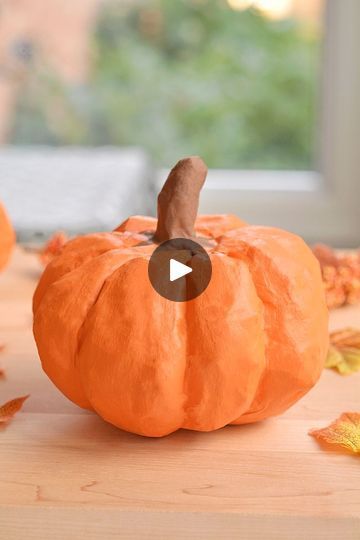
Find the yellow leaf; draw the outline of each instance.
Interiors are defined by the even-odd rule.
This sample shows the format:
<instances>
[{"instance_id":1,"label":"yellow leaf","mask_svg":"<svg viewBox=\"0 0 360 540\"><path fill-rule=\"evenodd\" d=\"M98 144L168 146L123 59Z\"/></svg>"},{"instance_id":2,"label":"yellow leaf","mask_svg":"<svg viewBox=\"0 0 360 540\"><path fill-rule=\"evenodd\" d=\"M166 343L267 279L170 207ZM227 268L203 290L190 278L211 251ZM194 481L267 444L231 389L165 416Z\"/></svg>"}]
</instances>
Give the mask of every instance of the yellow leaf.
<instances>
[{"instance_id":1,"label":"yellow leaf","mask_svg":"<svg viewBox=\"0 0 360 540\"><path fill-rule=\"evenodd\" d=\"M348 449L356 453L360 453L360 413L354 412L349 412L341 414L341 416L327 427L316 430L311 430L308 434L314 437L325 442L338 445Z\"/></svg>"},{"instance_id":2,"label":"yellow leaf","mask_svg":"<svg viewBox=\"0 0 360 540\"><path fill-rule=\"evenodd\" d=\"M336 347L330 345L327 357L325 363L325 367L330 368L334 368L336 367L343 362L343 358L342 354L338 351Z\"/></svg>"},{"instance_id":3,"label":"yellow leaf","mask_svg":"<svg viewBox=\"0 0 360 540\"><path fill-rule=\"evenodd\" d=\"M335 369L342 375L348 375L360 371L360 331L352 328L342 330L330 333L330 345L327 358L325 363L325 367Z\"/></svg>"},{"instance_id":4,"label":"yellow leaf","mask_svg":"<svg viewBox=\"0 0 360 540\"><path fill-rule=\"evenodd\" d=\"M21 409L23 404L30 395L25 396L16 398L7 402L0 407L0 424L7 422L12 419L13 416Z\"/></svg>"}]
</instances>

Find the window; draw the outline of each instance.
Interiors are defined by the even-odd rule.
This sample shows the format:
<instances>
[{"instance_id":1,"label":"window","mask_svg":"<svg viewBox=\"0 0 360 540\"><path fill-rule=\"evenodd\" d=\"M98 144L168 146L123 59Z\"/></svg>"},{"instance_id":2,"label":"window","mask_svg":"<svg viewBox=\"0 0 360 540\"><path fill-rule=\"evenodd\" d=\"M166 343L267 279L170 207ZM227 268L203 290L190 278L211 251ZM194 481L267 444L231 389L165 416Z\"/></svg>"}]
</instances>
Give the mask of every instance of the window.
<instances>
[{"instance_id":1,"label":"window","mask_svg":"<svg viewBox=\"0 0 360 540\"><path fill-rule=\"evenodd\" d=\"M356 0L165 0L85 0L67 5L59 0L36 0L21 27L9 23L8 46L4 42L0 50L3 67L3 95L7 106L0 122L0 139L6 143L97 146L106 145L138 145L147 150L161 171L183 155L197 153L203 156L211 168L200 208L205 212L233 212L252 222L281 226L302 234L310 241L319 239L345 245L358 244L359 216L356 200L359 195L359 100L359 60L360 40L357 30L360 19L360 3ZM12 63L13 43L31 43L31 54L26 55L26 62ZM16 20L16 5L6 0L0 25Z\"/></svg>"},{"instance_id":2,"label":"window","mask_svg":"<svg viewBox=\"0 0 360 540\"><path fill-rule=\"evenodd\" d=\"M127 1L108 0L99 5L95 20L88 14L94 7L94 2L83 2L83 14L80 10L66 34L56 19L37 21L38 55L29 71L27 83L20 94L10 139L14 144L39 143L97 145L140 145L148 151L159 166L170 165L181 155L199 153L211 168L234 169L286 169L307 170L315 167L315 143L321 36L321 14L322 0L185 0L178 2L167 0ZM81 59L88 69L79 62L79 51L85 47L89 54ZM55 41L48 33L62 33ZM72 55L67 49L68 39L72 45Z\"/></svg>"}]
</instances>

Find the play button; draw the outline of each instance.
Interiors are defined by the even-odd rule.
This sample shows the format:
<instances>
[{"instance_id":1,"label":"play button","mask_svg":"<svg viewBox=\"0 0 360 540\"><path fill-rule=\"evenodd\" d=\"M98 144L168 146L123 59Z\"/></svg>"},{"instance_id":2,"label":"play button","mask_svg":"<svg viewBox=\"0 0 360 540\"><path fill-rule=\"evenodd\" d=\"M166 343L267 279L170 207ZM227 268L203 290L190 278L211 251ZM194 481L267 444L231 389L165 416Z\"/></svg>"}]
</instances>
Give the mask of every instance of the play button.
<instances>
[{"instance_id":1,"label":"play button","mask_svg":"<svg viewBox=\"0 0 360 540\"><path fill-rule=\"evenodd\" d=\"M148 273L151 284L158 294L169 300L180 302L192 300L201 294L206 288L210 281L212 272L210 259L205 249L199 244L192 240L181 238L177 238L162 243L155 250L150 259L148 267Z\"/></svg>"},{"instance_id":2,"label":"play button","mask_svg":"<svg viewBox=\"0 0 360 540\"><path fill-rule=\"evenodd\" d=\"M186 264L181 263L174 259L170 259L170 281L174 281L192 272L193 271L191 267L184 265Z\"/></svg>"}]
</instances>

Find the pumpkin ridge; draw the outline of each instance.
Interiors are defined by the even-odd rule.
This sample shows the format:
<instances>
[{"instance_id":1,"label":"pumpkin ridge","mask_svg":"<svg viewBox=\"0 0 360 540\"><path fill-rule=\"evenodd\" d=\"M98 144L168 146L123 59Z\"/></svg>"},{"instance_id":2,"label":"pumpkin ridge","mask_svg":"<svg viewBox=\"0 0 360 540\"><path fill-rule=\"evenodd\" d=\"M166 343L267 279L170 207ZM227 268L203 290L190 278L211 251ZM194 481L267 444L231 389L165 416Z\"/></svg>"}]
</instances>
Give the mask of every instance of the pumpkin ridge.
<instances>
[{"instance_id":1,"label":"pumpkin ridge","mask_svg":"<svg viewBox=\"0 0 360 540\"><path fill-rule=\"evenodd\" d=\"M184 428L204 431L217 429L231 423L240 414L246 411L254 397L264 362L263 312L262 305L256 293L249 270L241 261L233 259L227 278L236 270L235 275L239 277L247 291L240 302L232 295L229 306L229 314L221 321L214 317L218 308L216 302L210 301L213 293L209 291L209 299L205 298L207 291L189 304L188 311L191 321L188 332L194 347L195 360L193 366L188 361L186 377L190 388L185 391L188 397L185 405L186 413ZM225 267L226 254L214 252L213 267L215 281L212 285L216 290ZM234 339L241 341L248 331L262 334L261 339L254 341L239 349L227 345L227 339L231 344ZM237 320L242 328L239 336L234 336L234 326ZM216 329L219 320L222 334L222 343L218 341ZM227 376L222 382L222 374L226 369L227 362L232 378ZM226 286L220 296L225 300L231 288ZM217 377L222 384L217 388L216 381ZM223 400L227 401L226 406L220 406ZM204 348L198 345L204 340ZM214 313L210 317L208 309ZM261 352L259 362L257 354ZM211 397L208 390L211 389Z\"/></svg>"},{"instance_id":2,"label":"pumpkin ridge","mask_svg":"<svg viewBox=\"0 0 360 540\"><path fill-rule=\"evenodd\" d=\"M246 256L249 262L249 269L253 276L255 271L254 266L258 266L261 270L258 274L263 285L259 289L258 280L254 277L255 286L265 307L266 321L270 321L270 325L266 325L265 334L268 339L268 357L273 357L275 339L274 335L286 336L285 345L289 359L295 359L296 363L290 370L281 370L278 365L272 366L268 363L268 368L264 370L263 377L254 401L255 408L251 409L241 417L237 419L235 423L242 423L259 420L263 417L280 413L289 406L288 390L284 394L288 400L283 403L281 399L276 405L270 391L265 400L271 372L275 374L278 382L281 378L281 372L289 381L288 386L295 389L300 385L295 376L296 384L290 384L294 371L299 374L305 369L299 351L295 346L296 342L289 335L285 317L289 317L289 308L292 318L302 317L302 312L297 302L290 293L294 289L289 278L282 273L279 267L270 256L257 246L251 243L254 239L251 235L256 233L271 242L275 241L279 242L278 234L284 236L284 232L276 228L254 227L248 227L246 232L245 227L236 238L237 247L243 242L247 244ZM263 268L267 269L266 275L275 275L274 290L270 293L274 298L274 301L269 301L260 290L269 291ZM314 382L310 386L309 382L299 390L293 393L291 399L291 405L303 396L316 381L321 372L321 368L316 377L314 372ZM290 233L286 233L286 241L293 240L297 245L293 249L305 248L306 254L310 251L301 238ZM282 304L288 307L285 311L278 309L278 303L275 299L281 298L277 289L281 290L282 297L286 296L288 301ZM292 251L280 243L281 248L280 252L292 260ZM275 319L269 315L269 308L275 310L276 315ZM246 241L240 237L250 233L250 238ZM278 346L280 351L284 349L284 343L280 342ZM257 401L263 405L259 409L256 405ZM236 258L236 250L230 255ZM282 398L279 390L276 396ZM281 321L280 333L279 330L279 317ZM275 387L275 382L272 378L272 386ZM226 234L223 240L226 244ZM231 241L231 235L227 238Z\"/></svg>"},{"instance_id":3,"label":"pumpkin ridge","mask_svg":"<svg viewBox=\"0 0 360 540\"><path fill-rule=\"evenodd\" d=\"M225 235L221 235L218 239L218 245L215 251L222 253L226 256L236 260L241 260L246 263L258 298L262 305L263 309L263 333L265 337L265 353L264 355L265 365L259 380L258 387L261 387L264 378L269 366L268 353L268 339L266 329L266 320L269 302L265 300L259 290L259 288L255 279L252 267L251 250L251 246L250 246L244 242L237 240L237 249L242 248L240 253L233 253L220 243ZM232 234L238 231L243 233L243 228L253 227L250 225L244 225L244 227L232 230L231 233ZM262 412L266 407L265 403L261 409L252 412L256 413ZM253 397L252 403L254 402L258 390L256 390ZM247 411L242 414L240 418L246 417ZM234 424L238 419L234 419L230 424Z\"/></svg>"},{"instance_id":4,"label":"pumpkin ridge","mask_svg":"<svg viewBox=\"0 0 360 540\"><path fill-rule=\"evenodd\" d=\"M243 254L242 259L247 264L253 284L260 302L261 302L263 309L263 316L262 320L264 339L265 348L264 353L264 358L265 364L259 379L258 386L254 393L253 398L251 402L250 408L251 410L252 405L256 399L257 394L259 390L262 386L265 375L269 367L269 354L268 339L268 335L266 327L266 323L268 315L268 310L269 302L266 301L260 291L256 281L254 278L254 275L252 267L252 262L250 256L249 249L246 249L245 253ZM257 410L254 412L258 413L266 408L266 404L263 404L261 410ZM244 418L249 411L245 411L240 418ZM234 419L232 423L235 423L237 419ZM230 257L234 257L233 256L229 254Z\"/></svg>"},{"instance_id":5,"label":"pumpkin ridge","mask_svg":"<svg viewBox=\"0 0 360 540\"><path fill-rule=\"evenodd\" d=\"M81 282L85 266L95 267L99 258L112 257L115 251L120 251L118 250L108 250L100 255L89 260L76 268L65 274L59 279L54 281L46 290L34 314L34 329L35 341L37 341L37 334L39 330L36 328L37 324L37 314L41 312L42 303L47 299L47 296L52 294L54 287L61 287L61 282L65 282L69 280L73 274L80 276L78 278ZM68 365L67 368L76 371L78 379L83 390L83 394L89 403L82 381L76 366L76 361L79 349L77 341L76 341L79 335L80 330L84 325L91 309L99 298L99 294L104 286L105 279L101 285L95 300L95 302L90 305L82 320L81 324L73 339L76 344L73 355L71 364ZM76 402L79 405L83 407L83 405L72 399L68 396L71 400ZM66 290L63 294L65 297L65 302L67 294ZM119 267L118 267L110 273L116 272ZM43 364L43 366L45 371L48 373L48 371ZM41 356L45 359L48 355ZM52 381L58 386L58 382ZM49 375L52 380L53 378Z\"/></svg>"},{"instance_id":6,"label":"pumpkin ridge","mask_svg":"<svg viewBox=\"0 0 360 540\"><path fill-rule=\"evenodd\" d=\"M91 238L94 238L95 240L110 239L110 233L94 233L75 238L67 242L59 255L52 260L46 267L40 279L35 291L33 298L33 315L40 305L43 297L52 284L58 281L75 270L86 264L90 261L95 259L113 250L113 248L108 246L97 253L88 258L83 259L79 261L71 261L73 266L69 269L59 268L59 262L66 260L72 253L73 248L86 242ZM51 276L51 275L56 269L55 276ZM120 247L115 249L121 249Z\"/></svg>"},{"instance_id":7,"label":"pumpkin ridge","mask_svg":"<svg viewBox=\"0 0 360 540\"><path fill-rule=\"evenodd\" d=\"M118 252L122 254L127 252L126 251L132 248L125 247L121 247L111 248L110 248L100 252L95 255L90 259L82 261L78 265L64 273L60 276L47 284L46 290L44 292L40 297L40 299L36 297L37 290L36 292L35 290L34 299L36 298L36 302L34 302L33 313L35 314L38 308L39 308L46 293L53 284L58 282L87 265L88 264L110 253ZM53 265L54 261L52 261L45 270L41 278L37 288L39 289L39 285L41 284L41 281L51 269L51 265ZM63 257L60 254L59 257Z\"/></svg>"},{"instance_id":8,"label":"pumpkin ridge","mask_svg":"<svg viewBox=\"0 0 360 540\"><path fill-rule=\"evenodd\" d=\"M83 335L86 324L92 312L101 298L101 295L106 285L112 280L113 276L125 266L129 264L135 257L128 259L121 264L114 270L106 276L98 292L94 301L87 311L85 315L82 323L77 333L77 345L76 350L74 356L74 369L78 369L78 359L83 342L85 338L85 335ZM82 380L81 371L78 371L79 379L81 381L82 387L87 398L93 409L96 411L96 409L91 402L86 391L86 385L84 385ZM126 250L121 250L120 248L115 250L110 250L106 253L117 251L126 252Z\"/></svg>"},{"instance_id":9,"label":"pumpkin ridge","mask_svg":"<svg viewBox=\"0 0 360 540\"><path fill-rule=\"evenodd\" d=\"M155 312L155 325L152 332L151 318L147 329L144 325L142 329L149 338L148 347L139 355L138 339L128 335L126 331L119 331L114 338L116 354L116 362L109 362L109 350L105 344L102 362L100 345L93 348L97 343L96 336L100 328L110 321L107 310L101 308L107 304L116 291L123 291L126 283L126 276L118 277L115 272L108 281L100 299L95 307L96 311L89 314L87 321L89 334L92 338L84 342L85 347L81 351L81 370L84 370L93 408L107 421L123 429L143 435L161 436L181 428L183 419L181 384L176 383L176 391L171 397L165 381L169 367L170 385L175 380L172 371L177 372L177 380L182 375L185 362L176 355L177 347L174 356L175 368L171 367L172 349L168 347L162 338L163 329L159 309L160 305L170 305L175 321L183 322L183 316L179 317L176 313L184 308L181 303L167 301L158 295L149 284L146 288L148 299L154 298L156 302ZM116 322L126 320L126 327L138 318L132 310L128 295L121 302L125 309L116 309ZM138 269L127 269L130 274L144 275L148 268L145 259L141 257L128 260L116 270L120 272L134 263ZM172 426L159 433L154 427L153 417L155 413L158 424ZM98 376L108 381L108 386L97 385ZM128 293L132 298L132 289L141 292L134 282ZM157 347L156 343L160 343L159 355L153 355ZM144 398L149 408L144 410L141 402ZM89 364L85 360L91 355L91 351L95 352ZM138 379L140 373L147 372L147 377ZM107 332L103 339L108 341L111 333ZM140 416L137 426L133 416ZM142 319L150 317L144 311ZM106 406L102 396L106 391ZM122 349L120 343L127 342ZM182 342L183 331L179 340ZM162 372L159 379L156 375ZM173 405L176 397L177 405ZM142 301L139 295L140 306ZM134 302L135 307L139 302ZM154 407L150 400L154 401ZM151 350L150 355L146 353ZM172 393L175 388L173 384Z\"/></svg>"},{"instance_id":10,"label":"pumpkin ridge","mask_svg":"<svg viewBox=\"0 0 360 540\"><path fill-rule=\"evenodd\" d=\"M253 268L255 255L259 252L252 246L247 246L246 257L248 262L249 270L253 278L253 281L259 297L264 307L264 311L265 315L264 320L264 331L266 338L266 344L265 355L266 365L259 381L259 385L253 401L248 411L243 414L240 418L245 421L248 415L258 415L263 413L269 406L269 401L260 400L263 406L253 409L252 406L256 404L257 395L260 393L262 388L265 383L267 373L271 371L269 359L270 354L269 339L268 337L269 333L269 327L267 327L267 320L270 319L269 311L274 309L278 312L276 303L265 299L254 277L254 270ZM272 262L271 258L265 258L269 264L269 269L273 268L276 272L277 268ZM285 329L281 327L280 329L282 334L286 334ZM240 421L237 418L234 423ZM278 369L276 373L281 373ZM287 283L290 280L286 280ZM272 330L271 334L273 334ZM294 352L296 354L295 349Z\"/></svg>"},{"instance_id":11,"label":"pumpkin ridge","mask_svg":"<svg viewBox=\"0 0 360 540\"><path fill-rule=\"evenodd\" d=\"M112 277L123 265L121 265L107 275L102 284L94 300L84 316L83 321L77 332L77 345L76 352L74 356L74 368L76 368L76 361L79 351L82 345L83 341L82 331L91 312L96 306L101 296L101 294L106 284ZM126 264L127 260L124 264Z\"/></svg>"}]
</instances>

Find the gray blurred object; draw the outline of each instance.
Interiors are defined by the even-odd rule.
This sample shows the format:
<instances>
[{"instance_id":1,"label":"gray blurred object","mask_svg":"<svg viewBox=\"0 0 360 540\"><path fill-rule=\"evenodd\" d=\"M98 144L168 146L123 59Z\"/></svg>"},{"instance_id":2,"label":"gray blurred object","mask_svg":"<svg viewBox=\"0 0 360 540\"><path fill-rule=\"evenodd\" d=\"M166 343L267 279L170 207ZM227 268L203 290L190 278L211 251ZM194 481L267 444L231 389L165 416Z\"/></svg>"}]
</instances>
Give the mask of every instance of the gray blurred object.
<instances>
[{"instance_id":1,"label":"gray blurred object","mask_svg":"<svg viewBox=\"0 0 360 540\"><path fill-rule=\"evenodd\" d=\"M62 230L70 234L83 233L94 231L111 230L131 214L146 214L154 212L154 196L152 189L153 171L147 156L140 148L88 148L14 147L3 147L0 151L0 198L6 206L15 227L19 240L25 242L34 242L41 241L57 230Z\"/></svg>"}]
</instances>

